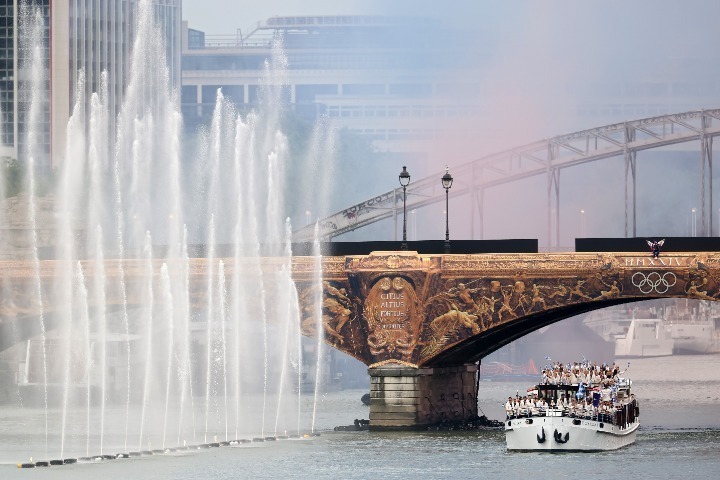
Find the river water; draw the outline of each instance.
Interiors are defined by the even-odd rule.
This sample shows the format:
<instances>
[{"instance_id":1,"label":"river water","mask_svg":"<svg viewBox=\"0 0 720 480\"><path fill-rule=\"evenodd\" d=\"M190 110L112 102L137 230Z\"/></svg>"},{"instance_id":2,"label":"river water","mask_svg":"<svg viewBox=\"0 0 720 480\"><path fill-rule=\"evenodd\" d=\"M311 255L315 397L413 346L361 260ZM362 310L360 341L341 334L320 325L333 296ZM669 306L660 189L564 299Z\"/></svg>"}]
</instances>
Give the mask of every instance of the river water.
<instances>
[{"instance_id":1,"label":"river water","mask_svg":"<svg viewBox=\"0 0 720 480\"><path fill-rule=\"evenodd\" d=\"M634 393L641 403L641 428L635 444L615 452L553 454L507 453L503 431L398 433L333 432L333 426L351 424L355 418L367 418L368 410L359 400L364 391L356 390L325 393L318 408L317 426L322 435L314 438L250 444L199 451L30 470L16 468L13 464L27 460L25 453L33 442L44 442L44 433L27 431L27 425L13 421L16 411L0 408L0 479L48 478L59 479L179 479L298 478L304 479L433 478L535 479L554 478L609 479L717 478L720 466L720 355L696 355L632 360L628 376L633 379ZM479 407L490 418L502 419L502 401L517 390L524 390L530 385L508 382L480 382Z\"/></svg>"}]
</instances>

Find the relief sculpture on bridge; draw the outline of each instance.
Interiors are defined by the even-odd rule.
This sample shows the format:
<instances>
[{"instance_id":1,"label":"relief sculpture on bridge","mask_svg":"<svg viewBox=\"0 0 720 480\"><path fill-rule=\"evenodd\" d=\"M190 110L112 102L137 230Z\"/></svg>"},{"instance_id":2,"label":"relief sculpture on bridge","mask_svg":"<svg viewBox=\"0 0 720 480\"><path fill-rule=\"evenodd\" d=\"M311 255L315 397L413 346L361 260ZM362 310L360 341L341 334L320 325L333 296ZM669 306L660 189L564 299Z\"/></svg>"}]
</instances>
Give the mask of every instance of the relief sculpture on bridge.
<instances>
[{"instance_id":1,"label":"relief sculpture on bridge","mask_svg":"<svg viewBox=\"0 0 720 480\"><path fill-rule=\"evenodd\" d=\"M688 281L683 290L690 297L705 300L717 300L720 296L720 276L718 273L718 257L708 258L707 255L701 255L688 271Z\"/></svg>"},{"instance_id":2,"label":"relief sculpture on bridge","mask_svg":"<svg viewBox=\"0 0 720 480\"><path fill-rule=\"evenodd\" d=\"M368 331L367 341L370 353L376 360L384 361L393 359L402 361L411 364L421 331L422 325L419 302L412 284L402 277L394 277L384 277L378 280L369 292L364 305L363 316L367 323Z\"/></svg>"},{"instance_id":3,"label":"relief sculpture on bridge","mask_svg":"<svg viewBox=\"0 0 720 480\"><path fill-rule=\"evenodd\" d=\"M360 302L356 296L350 296L348 286L336 281L322 281L322 293L317 286L310 286L300 290L299 300L301 313L301 327L303 335L313 337L317 335L317 324L320 319L326 341L331 345L350 354L363 361L365 360L366 354L365 340L366 336L365 330L358 320L360 313ZM317 305L316 299L322 298L320 305L320 318L318 318Z\"/></svg>"},{"instance_id":4,"label":"relief sculpture on bridge","mask_svg":"<svg viewBox=\"0 0 720 480\"><path fill-rule=\"evenodd\" d=\"M427 364L444 351L469 339L480 336L498 326L519 321L523 318L575 304L596 301L613 301L622 296L625 290L620 262L612 256L600 255L587 259L573 255L547 257L538 255L534 264L527 259L521 259L513 265L511 256L473 257L458 258L454 263L440 264L436 258L387 252L364 257L348 257L346 261L347 280L335 279L323 281L322 294L313 286L301 287L302 328L305 335L316 335L318 319L313 300L322 296L321 309L323 332L326 342L371 366L395 363L416 366Z\"/></svg>"},{"instance_id":5,"label":"relief sculpture on bridge","mask_svg":"<svg viewBox=\"0 0 720 480\"><path fill-rule=\"evenodd\" d=\"M618 271L608 268L584 279L574 276L555 278L542 277L532 278L522 275L505 278L460 278L447 280L444 289L428 299L425 306L429 323L423 339L420 357L421 365L447 348L502 324L510 322L522 317L575 303L618 298L623 292Z\"/></svg>"}]
</instances>

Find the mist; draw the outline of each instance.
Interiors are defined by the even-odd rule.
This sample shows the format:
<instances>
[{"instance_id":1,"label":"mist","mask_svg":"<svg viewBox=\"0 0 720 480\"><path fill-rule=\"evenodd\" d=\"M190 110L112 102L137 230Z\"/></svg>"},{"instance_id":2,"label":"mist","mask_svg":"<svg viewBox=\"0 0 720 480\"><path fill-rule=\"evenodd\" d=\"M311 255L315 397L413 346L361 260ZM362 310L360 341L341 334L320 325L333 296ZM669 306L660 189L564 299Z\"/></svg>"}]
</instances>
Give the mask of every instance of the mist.
<instances>
[{"instance_id":1,"label":"mist","mask_svg":"<svg viewBox=\"0 0 720 480\"><path fill-rule=\"evenodd\" d=\"M604 2L456 1L439 4L433 1L271 1L239 8L218 0L203 1L191 0L184 3L184 18L209 32L222 33L245 27L275 15L371 14L406 17L410 19L386 37L344 39L354 48L388 45L397 49L400 66L368 81L420 85L420 90L404 94L446 109L423 124L433 137L401 156L381 152L361 174L336 171L337 178L352 178L353 188L342 187L324 213L330 214L397 187L397 173L406 163L414 181L443 173L446 164L451 168L496 153L549 137L624 121L718 106L720 55L714 48L720 37L713 23L720 13L720 4L713 1L608 1ZM637 201L638 211L637 235L687 235L690 209L700 207L700 146L690 143L666 149L655 149L638 153ZM624 159L612 158L562 170L560 182L560 239L552 242L571 249L576 236L624 236ZM538 238L540 245L547 245L547 181L543 175L485 191L482 238ZM436 239L444 237L444 205L434 204L412 214L414 239ZM460 239L481 238L477 220L473 231L469 231L470 197L450 200L450 237ZM390 220L341 236L341 240L396 239L399 231ZM230 15L207 17L219 6ZM357 69L358 81L367 81L367 73ZM432 84L434 91L426 93L421 86ZM581 209L586 227L581 232Z\"/></svg>"}]
</instances>

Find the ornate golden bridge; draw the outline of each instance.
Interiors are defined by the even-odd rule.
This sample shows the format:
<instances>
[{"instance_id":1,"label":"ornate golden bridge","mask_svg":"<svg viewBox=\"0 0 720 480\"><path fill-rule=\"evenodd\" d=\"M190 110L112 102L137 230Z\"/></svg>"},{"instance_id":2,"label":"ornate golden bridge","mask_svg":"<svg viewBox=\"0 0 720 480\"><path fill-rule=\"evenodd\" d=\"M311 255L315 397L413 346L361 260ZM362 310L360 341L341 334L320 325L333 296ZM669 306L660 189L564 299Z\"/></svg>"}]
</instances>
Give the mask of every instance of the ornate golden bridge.
<instances>
[{"instance_id":1,"label":"ornate golden bridge","mask_svg":"<svg viewBox=\"0 0 720 480\"><path fill-rule=\"evenodd\" d=\"M664 254L657 259L648 254L628 253L563 253L456 255L419 255L414 252L377 252L367 256L332 257L323 259L323 315L326 342L368 364L371 381L371 428L411 428L446 421L463 421L477 414L475 375L477 361L502 346L537 329L573 315L620 303L667 297L715 300L720 296L720 255L707 253ZM306 334L313 335L311 298L316 297L312 285L307 282L307 260L296 259L295 274L306 316L302 326Z\"/></svg>"},{"instance_id":2,"label":"ornate golden bridge","mask_svg":"<svg viewBox=\"0 0 720 480\"><path fill-rule=\"evenodd\" d=\"M323 314L326 342L374 368L391 363L415 367L449 366L474 362L515 339L549 324L576 314L620 303L667 297L715 300L720 294L720 254L698 253L666 254L656 259L649 255L634 253L558 253L463 255L419 255L414 252L376 252L368 256L329 257L323 259ZM312 299L317 297L309 280L311 259L295 258L294 272L305 314L303 325L304 333L314 336Z\"/></svg>"},{"instance_id":3,"label":"ornate golden bridge","mask_svg":"<svg viewBox=\"0 0 720 480\"><path fill-rule=\"evenodd\" d=\"M325 342L367 364L371 378L371 428L414 428L445 421L466 420L477 414L475 363L486 355L521 336L569 316L620 303L666 297L716 300L720 295L720 254L699 252L662 254L657 260L648 254L626 253L564 253L449 255L424 255L413 252L375 252L366 256L328 257L322 258L322 293L316 280L316 260L311 257L293 257L291 270L298 289L303 335L316 336L320 314ZM0 327L12 320L37 315L38 307L30 294L36 273L26 262L1 262ZM106 260L103 272L111 286L122 270L127 286L124 297L129 305L140 301L138 279L148 270L141 260ZM206 304L208 264L204 258L190 260L190 299L196 309ZM57 265L52 260L40 263L40 278L50 283ZM109 288L105 302L118 305L123 296ZM263 269L276 271L279 259L263 258ZM227 276L232 279L233 260L227 262ZM85 267L87 277L93 276L92 263ZM44 305L44 310L51 318L53 305ZM321 297L322 304L312 301Z\"/></svg>"}]
</instances>

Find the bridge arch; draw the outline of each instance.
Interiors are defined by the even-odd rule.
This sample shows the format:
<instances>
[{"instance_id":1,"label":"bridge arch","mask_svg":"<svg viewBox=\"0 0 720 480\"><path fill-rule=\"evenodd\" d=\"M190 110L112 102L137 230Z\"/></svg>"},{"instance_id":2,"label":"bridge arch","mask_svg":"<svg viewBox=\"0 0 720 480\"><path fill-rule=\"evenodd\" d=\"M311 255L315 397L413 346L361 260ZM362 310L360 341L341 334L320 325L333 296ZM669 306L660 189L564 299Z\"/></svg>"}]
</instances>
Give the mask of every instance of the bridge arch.
<instances>
[{"instance_id":1,"label":"bridge arch","mask_svg":"<svg viewBox=\"0 0 720 480\"><path fill-rule=\"evenodd\" d=\"M434 366L453 365L478 362L486 356L514 341L545 327L577 315L618 305L669 297L649 297L647 298L606 300L572 305L549 311L541 312L516 319L489 332L483 332L460 343L445 351L427 363L427 366Z\"/></svg>"}]
</instances>

